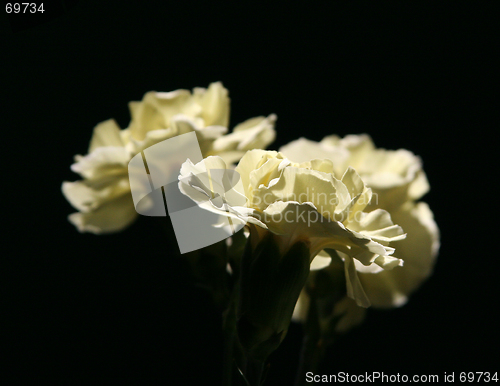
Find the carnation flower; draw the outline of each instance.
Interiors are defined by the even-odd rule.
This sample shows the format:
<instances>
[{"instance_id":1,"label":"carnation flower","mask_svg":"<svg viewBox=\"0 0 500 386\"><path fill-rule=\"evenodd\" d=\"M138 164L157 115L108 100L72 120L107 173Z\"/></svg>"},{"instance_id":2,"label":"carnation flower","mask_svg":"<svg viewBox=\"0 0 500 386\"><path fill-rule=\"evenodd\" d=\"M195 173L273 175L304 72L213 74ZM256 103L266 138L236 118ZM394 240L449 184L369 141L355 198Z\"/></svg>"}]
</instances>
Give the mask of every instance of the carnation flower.
<instances>
[{"instance_id":1,"label":"carnation flower","mask_svg":"<svg viewBox=\"0 0 500 386\"><path fill-rule=\"evenodd\" d=\"M62 191L66 198L78 211L69 216L69 221L75 225L79 231L99 234L119 231L130 225L138 216L131 197L127 166L132 157L148 147L169 138L190 132L195 132L203 155L219 155L229 163L237 161L245 151L255 147L264 148L275 138L274 124L276 119L275 115L253 118L236 126L233 133L226 134L229 120L230 102L227 91L220 82L210 84L208 88L195 88L192 92L183 89L170 92L147 92L141 101L130 103L131 121L128 128L121 130L114 120L104 121L95 127L87 156L77 155L71 169L83 178L79 181L62 183Z\"/></svg>"},{"instance_id":2,"label":"carnation flower","mask_svg":"<svg viewBox=\"0 0 500 386\"><path fill-rule=\"evenodd\" d=\"M394 241L394 245L398 252L398 257L404 260L405 265L390 271L380 269L375 265L365 266L354 261L359 279L372 305L380 308L397 307L406 303L410 294L430 275L439 249L439 232L431 211L425 202L417 202L430 188L419 157L404 149L394 151L376 148L368 135L349 135L343 138L332 136L325 137L321 142L315 142L302 138L282 147L279 151L294 161L301 162L321 156L332 161L335 166L334 175L339 176L350 167L354 167L362 179L373 191L373 199L365 210L372 211L383 209L389 212L393 221L399 224L407 234L406 239ZM332 312L336 316L342 316L337 326L337 331L344 331L361 322L365 312L347 299L336 305ZM303 290L293 315L295 320L303 321L308 303L308 294Z\"/></svg>"},{"instance_id":3,"label":"carnation flower","mask_svg":"<svg viewBox=\"0 0 500 386\"><path fill-rule=\"evenodd\" d=\"M389 270L402 264L402 260L392 256L394 249L389 244L405 237L402 228L394 224L386 210L377 209L368 213L364 211L371 199L372 193L354 169L348 167L339 180L335 175L333 162L324 158L295 164L282 154L274 151L251 150L244 155L235 169L242 180L228 190L227 176L224 172L228 167L220 157L209 157L194 165L189 159L183 164L179 178L179 190L203 208L224 217L229 217L233 222L246 223L256 237L250 239L255 243L269 232L280 236L275 238L281 255L285 255L290 247L300 241L308 244L310 261L313 269L327 266L331 260L326 250L332 249L342 254L346 276L347 294L360 305L366 307L370 304L357 274L356 263L368 267L374 265L383 270Z\"/></svg>"}]
</instances>

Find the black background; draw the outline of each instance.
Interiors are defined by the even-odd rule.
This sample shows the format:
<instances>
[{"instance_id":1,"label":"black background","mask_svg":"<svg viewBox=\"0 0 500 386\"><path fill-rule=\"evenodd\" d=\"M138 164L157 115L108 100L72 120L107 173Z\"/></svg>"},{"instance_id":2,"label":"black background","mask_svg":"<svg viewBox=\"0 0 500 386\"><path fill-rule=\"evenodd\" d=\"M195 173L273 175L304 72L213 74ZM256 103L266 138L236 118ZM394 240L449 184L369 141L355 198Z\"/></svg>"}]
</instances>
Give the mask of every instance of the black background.
<instances>
[{"instance_id":1,"label":"black background","mask_svg":"<svg viewBox=\"0 0 500 386\"><path fill-rule=\"evenodd\" d=\"M498 371L498 204L498 150L498 90L493 83L499 67L492 60L498 48L493 2L308 2L296 0L281 4L238 2L231 5L214 2L147 2L89 1L69 2L60 15L37 24L26 19L21 24L1 15L2 165L2 274L2 319L8 323L0 330L5 342L1 351L16 364L5 369L18 380L26 378L71 384L90 381L177 384L218 384L223 353L220 317L207 294L191 285L184 260L174 257L157 220L143 217L123 233L103 237L78 233L65 217L74 211L59 191L62 181L78 179L69 169L74 154L85 154L94 125L113 116L123 128L129 124L128 101L137 100L148 90L166 91L203 86L220 79L231 92L231 126L256 115L278 114L276 148L302 135L317 141L329 134L369 133L380 148L406 148L421 156L432 190L423 199L430 204L442 234L442 245L435 272L404 308L388 311L370 310L366 321L329 351L320 373L380 371L389 374L440 374L467 371ZM269 385L289 385L293 381L302 329L294 324L283 344L273 357Z\"/></svg>"}]
</instances>

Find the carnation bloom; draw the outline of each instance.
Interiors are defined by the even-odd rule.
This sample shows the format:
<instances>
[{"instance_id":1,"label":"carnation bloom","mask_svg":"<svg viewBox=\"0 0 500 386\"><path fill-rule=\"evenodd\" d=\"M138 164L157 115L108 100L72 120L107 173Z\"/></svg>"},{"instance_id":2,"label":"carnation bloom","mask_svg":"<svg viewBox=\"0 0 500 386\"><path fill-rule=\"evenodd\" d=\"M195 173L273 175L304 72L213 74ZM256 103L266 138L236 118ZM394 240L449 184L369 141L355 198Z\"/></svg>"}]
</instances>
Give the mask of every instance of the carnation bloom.
<instances>
[{"instance_id":1,"label":"carnation bloom","mask_svg":"<svg viewBox=\"0 0 500 386\"><path fill-rule=\"evenodd\" d=\"M130 102L131 121L128 128L121 130L114 120L104 121L95 127L87 155L77 155L71 169L83 178L79 181L62 183L62 191L66 198L78 211L69 216L69 221L75 225L79 231L99 234L119 231L130 225L138 216L132 201L128 176L128 164L132 157L149 146L172 137L195 131L203 156L218 154L229 163L235 162L249 149L256 147L265 148L275 137L274 124L277 117L273 114L267 117L258 117L250 119L236 126L231 134L226 134L228 129L230 102L227 91L220 82L210 84L208 88L195 88L192 92L183 89L170 92L147 92L141 101Z\"/></svg>"},{"instance_id":2,"label":"carnation bloom","mask_svg":"<svg viewBox=\"0 0 500 386\"><path fill-rule=\"evenodd\" d=\"M298 241L305 242L309 246L311 268L316 269L327 266L331 259L324 249L333 249L341 253L343 257L348 295L360 305L366 307L370 304L357 274L356 263L368 267L374 265L383 270L389 270L402 264L402 260L392 256L394 249L389 244L405 237L402 228L394 224L386 210L377 209L368 213L364 211L370 201L372 193L353 168L347 168L340 178L335 178L333 161L317 159L301 163L293 163L282 154L274 151L251 150L244 155L235 169L241 177L241 181L228 191L225 173L209 173L210 170L227 171L227 166L221 157L209 157L194 165L189 159L183 164L179 178L179 189L203 208L229 218L234 222L245 222L257 237L268 231L280 236L276 238L281 255L285 252Z\"/></svg>"},{"instance_id":3,"label":"carnation bloom","mask_svg":"<svg viewBox=\"0 0 500 386\"><path fill-rule=\"evenodd\" d=\"M372 305L380 308L397 307L406 303L410 294L430 275L439 249L439 231L431 211L425 202L417 202L430 188L419 157L404 149L394 151L376 148L368 135L349 135L343 138L328 136L318 143L304 138L294 141L282 147L280 151L295 162L302 162L320 156L331 160L335 166L334 175L339 176L350 167L355 167L362 179L373 191L373 198L366 210L371 211L385 209L390 213L392 220L399 224L407 234L406 239L393 242L398 252L398 257L404 260L405 265L390 271L380 270L376 265L364 266L355 262L359 278ZM344 331L363 320L365 311L357 307L355 303L346 298L337 304L333 312L336 316L344 315L336 326L339 331ZM307 293L303 290L293 315L296 320L304 320L309 299Z\"/></svg>"}]
</instances>

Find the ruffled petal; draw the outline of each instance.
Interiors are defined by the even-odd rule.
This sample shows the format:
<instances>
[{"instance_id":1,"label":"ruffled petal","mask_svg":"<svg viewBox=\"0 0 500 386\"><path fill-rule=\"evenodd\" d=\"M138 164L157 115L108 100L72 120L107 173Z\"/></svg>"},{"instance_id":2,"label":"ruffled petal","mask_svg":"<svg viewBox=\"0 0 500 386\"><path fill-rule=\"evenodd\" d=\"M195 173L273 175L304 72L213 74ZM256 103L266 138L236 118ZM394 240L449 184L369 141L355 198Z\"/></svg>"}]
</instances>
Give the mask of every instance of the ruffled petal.
<instances>
[{"instance_id":1,"label":"ruffled petal","mask_svg":"<svg viewBox=\"0 0 500 386\"><path fill-rule=\"evenodd\" d=\"M360 273L360 280L366 290L373 305L382 308L400 306L406 303L408 296L431 274L439 248L439 231L427 203L422 202L415 205L410 205L392 214L393 218L402 225L407 233L407 238L394 243L398 256L404 260L404 266L395 268L391 271L382 271L376 274Z\"/></svg>"},{"instance_id":2,"label":"ruffled petal","mask_svg":"<svg viewBox=\"0 0 500 386\"><path fill-rule=\"evenodd\" d=\"M232 133L218 138L213 142L210 154L219 155L229 164L239 160L247 150L256 149L265 149L275 139L276 133L274 129L276 118L276 114L272 114L267 117L258 117L250 119L236 126Z\"/></svg>"},{"instance_id":3,"label":"ruffled petal","mask_svg":"<svg viewBox=\"0 0 500 386\"><path fill-rule=\"evenodd\" d=\"M129 226L136 219L138 215L133 205L132 199L130 195L124 195L116 199L107 202L93 211L85 213L78 212L71 214L68 218L71 223L81 232L88 232L96 234L100 234L117 232L122 230Z\"/></svg>"},{"instance_id":4,"label":"ruffled petal","mask_svg":"<svg viewBox=\"0 0 500 386\"><path fill-rule=\"evenodd\" d=\"M145 94L142 101L138 102L130 102L129 107L132 118L129 127L133 139L141 141L145 139L147 132L162 129L168 129L170 126L170 121L173 116L177 114L195 115L201 111L200 107L194 105L191 93L187 90L180 89L172 92L158 92L152 91Z\"/></svg>"},{"instance_id":5,"label":"ruffled petal","mask_svg":"<svg viewBox=\"0 0 500 386\"><path fill-rule=\"evenodd\" d=\"M113 200L125 194L130 194L130 186L127 178L119 178L111 184L106 184L99 188L92 187L87 181L65 182L62 185L62 191L65 197L71 204L76 209L82 212L89 212L96 209L105 203Z\"/></svg>"},{"instance_id":6,"label":"ruffled petal","mask_svg":"<svg viewBox=\"0 0 500 386\"><path fill-rule=\"evenodd\" d=\"M196 101L201 107L201 117L203 118L205 126L220 126L227 127L229 123L229 116L230 100L228 96L228 91L221 82L215 82L210 84L207 89L201 88L195 88L193 93Z\"/></svg>"},{"instance_id":7,"label":"ruffled petal","mask_svg":"<svg viewBox=\"0 0 500 386\"><path fill-rule=\"evenodd\" d=\"M122 147L113 147L101 147L97 148L91 153L85 156L76 156L75 158L76 162L71 165L71 170L76 173L87 179L98 179L106 176L117 175L122 175L127 172L127 165L131 158L130 155L126 149Z\"/></svg>"},{"instance_id":8,"label":"ruffled petal","mask_svg":"<svg viewBox=\"0 0 500 386\"><path fill-rule=\"evenodd\" d=\"M105 147L109 146L116 147L123 147L124 143L121 137L120 132L120 128L115 120L112 119L99 123L94 129L88 152L91 153L96 149L100 147Z\"/></svg>"}]
</instances>

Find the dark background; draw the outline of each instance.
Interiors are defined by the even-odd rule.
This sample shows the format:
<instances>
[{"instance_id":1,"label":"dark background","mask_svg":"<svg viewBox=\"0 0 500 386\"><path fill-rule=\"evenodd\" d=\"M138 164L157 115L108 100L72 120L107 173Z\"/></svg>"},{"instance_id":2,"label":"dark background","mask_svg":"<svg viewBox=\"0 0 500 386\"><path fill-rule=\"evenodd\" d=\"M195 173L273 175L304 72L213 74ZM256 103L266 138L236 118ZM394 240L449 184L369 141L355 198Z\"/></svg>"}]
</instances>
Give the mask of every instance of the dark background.
<instances>
[{"instance_id":1,"label":"dark background","mask_svg":"<svg viewBox=\"0 0 500 386\"><path fill-rule=\"evenodd\" d=\"M177 384L218 384L223 353L220 317L207 294L190 283L184 260L174 257L157 220L143 217L123 233L103 237L78 233L65 217L74 211L59 191L62 181L78 179L69 169L74 154L85 154L94 125L112 117L124 128L129 124L128 101L137 100L148 90L166 91L203 86L220 79L231 92L231 126L256 115L278 114L276 148L302 135L317 141L329 134L369 133L380 148L406 148L421 156L432 190L424 199L430 205L442 233L442 245L435 272L405 307L387 312L370 310L366 321L329 351L320 373L380 371L389 374L440 374L465 371L498 371L498 207L497 203L498 155L498 88L493 85L498 69L492 58L498 49L493 2L308 2L296 0L281 4L242 2L232 5L213 2L164 1L160 3L99 1L44 3L48 17L40 21L0 16L3 158L2 265L2 319L8 323L0 331L4 355L16 364L5 369L19 381L26 378L71 384L89 381ZM295 324L272 361L269 384L291 385L297 363L302 329Z\"/></svg>"}]
</instances>

